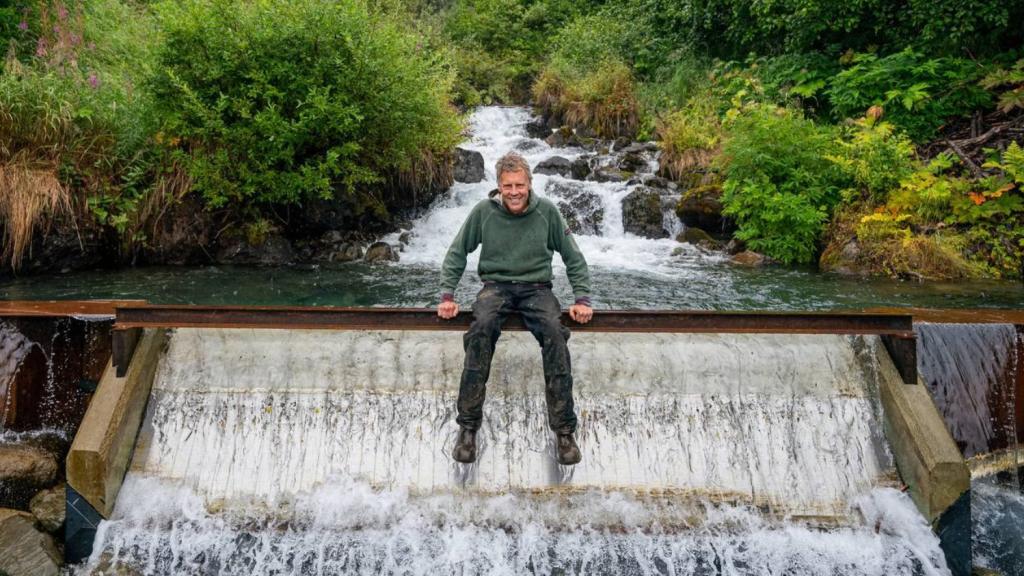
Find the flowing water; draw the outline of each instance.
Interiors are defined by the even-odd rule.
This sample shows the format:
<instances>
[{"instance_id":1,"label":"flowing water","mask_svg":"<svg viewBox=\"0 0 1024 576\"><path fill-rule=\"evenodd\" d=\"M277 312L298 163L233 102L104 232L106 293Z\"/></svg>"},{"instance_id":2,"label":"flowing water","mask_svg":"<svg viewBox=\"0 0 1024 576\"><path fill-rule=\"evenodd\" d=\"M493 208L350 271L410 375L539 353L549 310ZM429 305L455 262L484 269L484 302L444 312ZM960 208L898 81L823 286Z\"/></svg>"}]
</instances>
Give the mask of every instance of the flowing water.
<instances>
[{"instance_id":1,"label":"flowing water","mask_svg":"<svg viewBox=\"0 0 1024 576\"><path fill-rule=\"evenodd\" d=\"M534 186L537 193L571 206L585 227L577 239L591 267L596 308L795 310L851 309L878 306L913 306L939 308L980 307L1018 308L1024 306L1024 285L1018 282L981 281L924 283L852 278L785 267L750 269L735 265L718 253L709 253L668 238L653 241L623 231L621 201L637 185L624 183L575 182L556 176L535 175ZM580 148L553 149L540 140L527 137L524 126L531 116L526 108L483 107L470 116L471 139L463 145L484 155L487 179L477 184L456 183L449 192L410 224L411 238L398 263L371 265L356 263L267 268L220 266L127 269L120 271L95 271L28 277L0 284L0 299L142 298L157 303L431 306L438 300L439 267L448 245L472 207L495 186L494 161L506 151L518 148L533 165L556 154L572 160L585 153ZM475 274L475 260L473 256L457 295L462 302L470 301L479 284ZM555 291L565 303L571 294L556 257ZM666 197L665 229L676 233L680 226L671 212L672 195ZM657 164L650 152L648 171ZM398 233L387 239L398 245Z\"/></svg>"},{"instance_id":2,"label":"flowing water","mask_svg":"<svg viewBox=\"0 0 1024 576\"><path fill-rule=\"evenodd\" d=\"M905 494L896 490L893 463L883 436L877 389L881 378L898 378L876 362L879 341L871 337L673 334L574 334L572 341L583 462L573 468L556 465L544 416L541 366L536 344L526 332L504 334L495 356L478 463L460 466L448 458L455 432L453 408L462 358L460 333L288 331L177 329L160 363L132 465L111 520L101 524L90 566L124 564L148 574L879 574L948 574L937 540Z\"/></svg>"}]
</instances>

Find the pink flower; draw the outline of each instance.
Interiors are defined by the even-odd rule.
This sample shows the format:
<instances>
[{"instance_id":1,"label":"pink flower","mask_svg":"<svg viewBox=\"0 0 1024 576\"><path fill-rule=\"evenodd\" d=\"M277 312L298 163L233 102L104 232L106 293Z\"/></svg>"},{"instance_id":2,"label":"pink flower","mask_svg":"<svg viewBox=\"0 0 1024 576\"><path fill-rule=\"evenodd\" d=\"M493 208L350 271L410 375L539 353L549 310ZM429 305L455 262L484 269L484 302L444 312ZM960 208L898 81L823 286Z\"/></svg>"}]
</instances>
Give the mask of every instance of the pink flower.
<instances>
[{"instance_id":1,"label":"pink flower","mask_svg":"<svg viewBox=\"0 0 1024 576\"><path fill-rule=\"evenodd\" d=\"M18 27L19 30L23 31L27 31L29 27L27 21L22 20L24 21L19 22Z\"/></svg>"},{"instance_id":2,"label":"pink flower","mask_svg":"<svg viewBox=\"0 0 1024 576\"><path fill-rule=\"evenodd\" d=\"M88 77L88 82L90 86L94 89L98 88L100 84L100 80L95 72L91 72Z\"/></svg>"},{"instance_id":3,"label":"pink flower","mask_svg":"<svg viewBox=\"0 0 1024 576\"><path fill-rule=\"evenodd\" d=\"M59 7L58 5L58 19L63 20L67 19L68 15L68 11L66 7L64 5L60 5Z\"/></svg>"},{"instance_id":4,"label":"pink flower","mask_svg":"<svg viewBox=\"0 0 1024 576\"><path fill-rule=\"evenodd\" d=\"M35 53L37 57L42 57L46 56L47 52L47 44L44 38L40 38L37 43L37 47Z\"/></svg>"}]
</instances>

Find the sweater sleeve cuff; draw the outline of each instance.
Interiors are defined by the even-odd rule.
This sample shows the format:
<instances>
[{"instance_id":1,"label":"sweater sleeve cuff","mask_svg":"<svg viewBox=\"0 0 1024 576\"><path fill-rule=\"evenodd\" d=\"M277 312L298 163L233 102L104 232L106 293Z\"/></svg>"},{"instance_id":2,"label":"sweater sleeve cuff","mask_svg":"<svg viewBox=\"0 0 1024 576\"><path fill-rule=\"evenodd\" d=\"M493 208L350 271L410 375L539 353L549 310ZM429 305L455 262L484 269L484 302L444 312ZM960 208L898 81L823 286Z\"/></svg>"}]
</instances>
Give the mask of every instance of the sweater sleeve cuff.
<instances>
[{"instance_id":1,"label":"sweater sleeve cuff","mask_svg":"<svg viewBox=\"0 0 1024 576\"><path fill-rule=\"evenodd\" d=\"M453 302L454 300L454 294L450 292L445 292L441 294L441 302Z\"/></svg>"},{"instance_id":2,"label":"sweater sleeve cuff","mask_svg":"<svg viewBox=\"0 0 1024 576\"><path fill-rule=\"evenodd\" d=\"M580 296L575 299L575 304L580 305L584 305L588 307L592 307L591 300L590 296Z\"/></svg>"}]
</instances>

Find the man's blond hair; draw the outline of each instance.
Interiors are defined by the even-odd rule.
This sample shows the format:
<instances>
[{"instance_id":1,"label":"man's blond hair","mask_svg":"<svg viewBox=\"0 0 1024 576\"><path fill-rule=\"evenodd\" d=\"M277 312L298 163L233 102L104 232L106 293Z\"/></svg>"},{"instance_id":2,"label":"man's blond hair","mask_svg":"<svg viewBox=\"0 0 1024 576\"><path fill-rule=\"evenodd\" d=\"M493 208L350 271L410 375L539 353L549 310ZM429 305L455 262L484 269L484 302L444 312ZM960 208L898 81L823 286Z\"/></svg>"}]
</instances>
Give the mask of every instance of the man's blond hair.
<instances>
[{"instance_id":1,"label":"man's blond hair","mask_svg":"<svg viewBox=\"0 0 1024 576\"><path fill-rule=\"evenodd\" d=\"M500 180L503 173L508 172L513 172L524 171L528 182L532 184L532 176L529 164L521 155L515 152L508 152L500 158L495 165L496 171L496 177L500 186Z\"/></svg>"}]
</instances>

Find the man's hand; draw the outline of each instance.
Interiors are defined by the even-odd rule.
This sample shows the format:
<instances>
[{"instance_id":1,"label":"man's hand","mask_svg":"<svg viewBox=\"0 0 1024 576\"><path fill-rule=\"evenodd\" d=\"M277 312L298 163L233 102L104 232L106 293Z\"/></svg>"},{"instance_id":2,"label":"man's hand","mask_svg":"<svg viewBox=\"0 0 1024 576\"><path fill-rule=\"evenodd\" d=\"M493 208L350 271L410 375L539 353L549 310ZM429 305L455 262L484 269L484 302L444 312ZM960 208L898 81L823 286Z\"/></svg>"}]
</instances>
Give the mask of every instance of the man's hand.
<instances>
[{"instance_id":1,"label":"man's hand","mask_svg":"<svg viewBox=\"0 0 1024 576\"><path fill-rule=\"evenodd\" d=\"M458 304L453 301L442 301L438 307L438 316L447 320L454 318L458 314L459 308Z\"/></svg>"},{"instance_id":2,"label":"man's hand","mask_svg":"<svg viewBox=\"0 0 1024 576\"><path fill-rule=\"evenodd\" d=\"M585 324L589 322L593 315L593 311L591 307L584 304L575 304L570 307L569 312L570 317L575 321L581 324Z\"/></svg>"}]
</instances>

